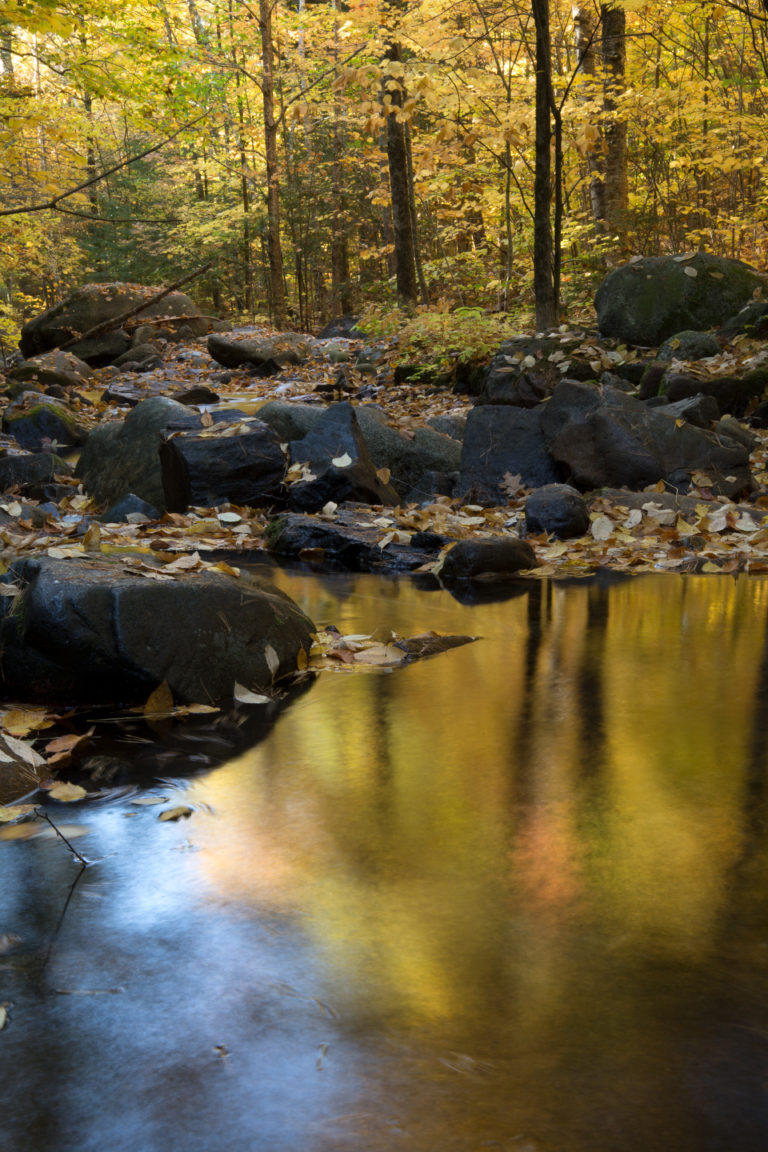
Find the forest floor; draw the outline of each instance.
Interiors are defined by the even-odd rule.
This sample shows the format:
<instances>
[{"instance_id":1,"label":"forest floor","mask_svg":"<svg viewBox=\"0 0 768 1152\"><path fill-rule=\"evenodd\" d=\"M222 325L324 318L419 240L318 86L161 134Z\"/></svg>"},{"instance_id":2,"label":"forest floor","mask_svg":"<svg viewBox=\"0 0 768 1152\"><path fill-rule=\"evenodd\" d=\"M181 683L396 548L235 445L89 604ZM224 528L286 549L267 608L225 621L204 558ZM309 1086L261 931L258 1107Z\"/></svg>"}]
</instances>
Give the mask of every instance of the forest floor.
<instances>
[{"instance_id":1,"label":"forest floor","mask_svg":"<svg viewBox=\"0 0 768 1152\"><path fill-rule=\"evenodd\" d=\"M662 506L663 482L646 489L647 501L623 504L612 495L589 494L591 526L585 537L563 541L545 535L527 536L540 566L525 574L533 579L587 576L601 570L635 573L664 570L682 572L768 572L768 432L756 432L759 442L750 462L758 487L747 506L714 500L703 476L684 512ZM123 419L128 410L103 401L106 384L129 387L139 395L170 395L193 385L206 385L219 394L221 404L252 412L269 399L325 404L341 399L380 406L390 424L406 437L434 416L465 416L474 401L447 388L394 383L395 343L382 343L383 357L375 377L359 372L354 365L355 342L348 342L353 359L344 365L345 391L333 390L339 368L322 355L263 379L244 371L224 372L207 354L205 337L184 346L168 345L165 362L152 373L125 373L115 378L113 370L102 370L84 394L77 416L87 424ZM19 500L7 495L0 508L15 518L0 528L4 564L17 555L33 553L62 557L92 552L145 554L149 564L165 563L178 571L206 567L223 554L246 561L265 547L264 534L270 518L268 511L246 507L193 508L184 514L166 514L161 520L138 524L100 524L95 518L100 511L72 479L72 493L61 502L58 516L47 517L42 525L20 511ZM524 505L529 491L517 477L509 477L504 502L491 508L441 496L423 507L413 504L382 510L376 520L382 549L416 531L436 531L452 539L525 533ZM713 374L734 370L732 353L710 367ZM237 335L275 336L265 328L237 329ZM742 348L742 358L753 350Z\"/></svg>"}]
</instances>

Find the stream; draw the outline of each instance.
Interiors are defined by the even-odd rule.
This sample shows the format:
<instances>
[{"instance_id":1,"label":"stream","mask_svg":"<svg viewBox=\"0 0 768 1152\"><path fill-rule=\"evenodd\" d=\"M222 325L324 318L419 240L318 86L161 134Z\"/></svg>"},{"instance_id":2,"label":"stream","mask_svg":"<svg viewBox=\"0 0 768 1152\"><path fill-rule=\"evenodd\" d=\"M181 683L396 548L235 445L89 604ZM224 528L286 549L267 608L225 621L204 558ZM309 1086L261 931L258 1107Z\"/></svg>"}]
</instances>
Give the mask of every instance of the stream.
<instances>
[{"instance_id":1,"label":"stream","mask_svg":"<svg viewBox=\"0 0 768 1152\"><path fill-rule=\"evenodd\" d=\"M13 938L0 957L0 1000L9 1015L0 1039L3 1092L0 1148L9 1152L700 1152L766 1152L768 1134L768 579L653 576L558 583L531 580L464 605L444 591L421 591L411 580L275 571L274 578L315 620L354 634L384 628L406 637L428 629L479 636L476 642L400 669L326 673L282 712L260 742L208 771L166 777L159 747L155 775L87 804L48 806L90 865L83 870L56 835L0 843L0 933ZM160 822L152 797L192 808L189 819Z\"/></svg>"}]
</instances>

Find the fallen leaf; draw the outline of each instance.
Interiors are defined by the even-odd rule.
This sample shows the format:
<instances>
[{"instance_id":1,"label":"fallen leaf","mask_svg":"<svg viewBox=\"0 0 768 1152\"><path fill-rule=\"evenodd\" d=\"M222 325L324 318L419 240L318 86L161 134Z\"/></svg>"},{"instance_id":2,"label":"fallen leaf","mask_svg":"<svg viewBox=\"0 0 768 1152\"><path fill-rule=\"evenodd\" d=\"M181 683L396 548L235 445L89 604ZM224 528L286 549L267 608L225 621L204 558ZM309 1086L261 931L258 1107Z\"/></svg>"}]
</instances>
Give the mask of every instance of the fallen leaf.
<instances>
[{"instance_id":1,"label":"fallen leaf","mask_svg":"<svg viewBox=\"0 0 768 1152\"><path fill-rule=\"evenodd\" d=\"M101 552L101 530L99 524L94 522L88 528L83 537L83 548L88 552Z\"/></svg>"},{"instance_id":2,"label":"fallen leaf","mask_svg":"<svg viewBox=\"0 0 768 1152\"><path fill-rule=\"evenodd\" d=\"M22 761L33 768L41 767L45 763L44 759L29 743L3 732L0 736L0 752L3 744L11 754L10 759ZM4 759L8 760L7 755Z\"/></svg>"},{"instance_id":3,"label":"fallen leaf","mask_svg":"<svg viewBox=\"0 0 768 1152\"><path fill-rule=\"evenodd\" d=\"M614 523L606 516L602 514L598 514L592 521L590 532L595 540L604 541L610 538L614 531L615 527Z\"/></svg>"},{"instance_id":4,"label":"fallen leaf","mask_svg":"<svg viewBox=\"0 0 768 1152\"><path fill-rule=\"evenodd\" d=\"M20 805L0 806L0 824L8 824L25 816L28 815L36 810L36 806L29 804L22 804Z\"/></svg>"},{"instance_id":5,"label":"fallen leaf","mask_svg":"<svg viewBox=\"0 0 768 1152\"><path fill-rule=\"evenodd\" d=\"M386 467L381 467L383 468L377 469L377 476L383 485L387 485L390 481L391 473L390 469Z\"/></svg>"},{"instance_id":6,"label":"fallen leaf","mask_svg":"<svg viewBox=\"0 0 768 1152\"><path fill-rule=\"evenodd\" d=\"M181 805L161 812L158 818L159 822L177 821L181 819L185 819L192 815L193 809L187 806Z\"/></svg>"},{"instance_id":7,"label":"fallen leaf","mask_svg":"<svg viewBox=\"0 0 768 1152\"><path fill-rule=\"evenodd\" d=\"M265 704L271 702L271 698L263 694L253 692L237 682L234 682L233 696L235 700L240 703L253 704Z\"/></svg>"},{"instance_id":8,"label":"fallen leaf","mask_svg":"<svg viewBox=\"0 0 768 1152\"><path fill-rule=\"evenodd\" d=\"M7 1011L5 1005L0 1005L0 1031L4 1029L7 1023L8 1018Z\"/></svg>"},{"instance_id":9,"label":"fallen leaf","mask_svg":"<svg viewBox=\"0 0 768 1152\"><path fill-rule=\"evenodd\" d=\"M147 806L155 806L167 802L168 797L156 796L147 796L143 797L136 797L131 799L131 803L134 805Z\"/></svg>"},{"instance_id":10,"label":"fallen leaf","mask_svg":"<svg viewBox=\"0 0 768 1152\"><path fill-rule=\"evenodd\" d=\"M340 456L332 459L332 464L338 468L348 468L352 463L352 459L347 452Z\"/></svg>"},{"instance_id":11,"label":"fallen leaf","mask_svg":"<svg viewBox=\"0 0 768 1152\"><path fill-rule=\"evenodd\" d=\"M218 513L218 519L221 524L234 524L242 522L242 517L237 513L229 511L227 512Z\"/></svg>"},{"instance_id":12,"label":"fallen leaf","mask_svg":"<svg viewBox=\"0 0 768 1152\"><path fill-rule=\"evenodd\" d=\"M268 644L265 648L264 654L267 665L273 679L279 670L280 664L279 658L274 648Z\"/></svg>"},{"instance_id":13,"label":"fallen leaf","mask_svg":"<svg viewBox=\"0 0 768 1152\"><path fill-rule=\"evenodd\" d=\"M67 782L60 782L53 785L49 792L49 796L58 801L64 803L68 803L80 800L86 797L87 793L86 789L81 786Z\"/></svg>"},{"instance_id":14,"label":"fallen leaf","mask_svg":"<svg viewBox=\"0 0 768 1152\"><path fill-rule=\"evenodd\" d=\"M51 727L53 722L44 709L32 709L28 710L12 709L3 715L1 725L3 730L17 736L25 736L31 731Z\"/></svg>"},{"instance_id":15,"label":"fallen leaf","mask_svg":"<svg viewBox=\"0 0 768 1152\"><path fill-rule=\"evenodd\" d=\"M148 716L167 715L172 713L174 706L173 695L166 681L163 681L150 695L145 703L143 710L144 714Z\"/></svg>"}]
</instances>

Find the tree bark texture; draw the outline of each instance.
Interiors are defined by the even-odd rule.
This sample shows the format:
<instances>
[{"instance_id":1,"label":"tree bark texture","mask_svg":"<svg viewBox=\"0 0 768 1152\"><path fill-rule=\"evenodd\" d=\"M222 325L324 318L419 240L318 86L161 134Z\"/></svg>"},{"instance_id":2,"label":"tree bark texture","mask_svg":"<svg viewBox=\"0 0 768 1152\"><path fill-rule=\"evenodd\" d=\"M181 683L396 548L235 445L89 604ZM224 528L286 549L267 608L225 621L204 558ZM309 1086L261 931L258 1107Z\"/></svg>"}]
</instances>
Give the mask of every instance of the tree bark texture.
<instances>
[{"instance_id":1,"label":"tree bark texture","mask_svg":"<svg viewBox=\"0 0 768 1152\"><path fill-rule=\"evenodd\" d=\"M261 41L264 130L267 188L266 200L267 214L266 244L269 269L269 291L272 320L276 328L284 328L286 319L283 260L280 233L280 201L278 151L277 145L278 129L274 111L274 56L272 34L272 13L270 0L259 0L259 26Z\"/></svg>"},{"instance_id":2,"label":"tree bark texture","mask_svg":"<svg viewBox=\"0 0 768 1152\"><path fill-rule=\"evenodd\" d=\"M536 32L535 68L536 72L535 97L535 164L534 187L534 284L536 323L537 331L555 327L558 321L559 306L553 256L553 241L551 219L552 179L551 145L552 141L551 114L551 52L549 22L549 0L531 0Z\"/></svg>"}]
</instances>

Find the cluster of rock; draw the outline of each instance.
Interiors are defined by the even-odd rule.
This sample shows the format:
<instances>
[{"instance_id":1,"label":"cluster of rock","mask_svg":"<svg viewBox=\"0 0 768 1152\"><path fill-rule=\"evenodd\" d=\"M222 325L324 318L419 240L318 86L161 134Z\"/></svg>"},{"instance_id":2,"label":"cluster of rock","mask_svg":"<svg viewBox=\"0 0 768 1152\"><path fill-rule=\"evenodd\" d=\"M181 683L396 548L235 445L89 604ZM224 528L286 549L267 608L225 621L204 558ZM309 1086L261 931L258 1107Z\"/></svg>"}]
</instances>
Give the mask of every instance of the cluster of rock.
<instances>
[{"instance_id":1,"label":"cluster of rock","mask_svg":"<svg viewBox=\"0 0 768 1152\"><path fill-rule=\"evenodd\" d=\"M0 456L0 484L21 494L55 502L68 467L57 452L82 447L75 474L110 522L231 504L269 508L277 513L267 542L285 557L313 553L350 568L415 570L437 555L449 541L437 532L416 532L382 550L379 532L363 507L429 503L439 496L459 496L467 503L496 506L521 487L531 489L525 507L526 531L573 538L589 530L588 493L605 488L638 491L661 480L676 500L694 484L716 496L735 500L755 490L749 464L754 435L736 416L768 423L759 404L768 383L768 368L726 378L681 369L681 363L716 355L735 331L759 332L768 321L768 306L755 298L764 285L758 274L737 262L699 255L635 261L607 277L595 301L600 332L659 352L627 358L568 332L513 339L502 346L488 367L467 418L440 417L404 436L374 403L269 401L254 415L223 407L199 411L217 395L203 387L175 398L109 389L109 397L130 405L125 417L86 431L66 401L93 386L93 367L107 363L146 369L161 355L160 341L200 333L208 323L187 297L168 297L136 313L150 291L121 286L91 288L28 324L21 341L25 359L7 376L11 397L1 418L6 450ZM30 560L13 565L7 578L19 595L4 596L0 635L6 684L19 694L49 700L138 698L164 678L180 700L221 700L235 682L264 685L296 670L308 648L311 624L273 588L243 585L224 575L162 584L92 559L82 563ZM208 336L208 353L223 369L270 376L305 360L315 350L311 338L238 339L215 332ZM447 582L511 574L537 563L528 542L516 539L461 541L445 556L439 578ZM345 393L346 343L324 350L339 365L333 395ZM108 305L143 321L100 333ZM358 358L358 371L375 370L375 348ZM211 667L201 666L200 653L210 653Z\"/></svg>"}]
</instances>

